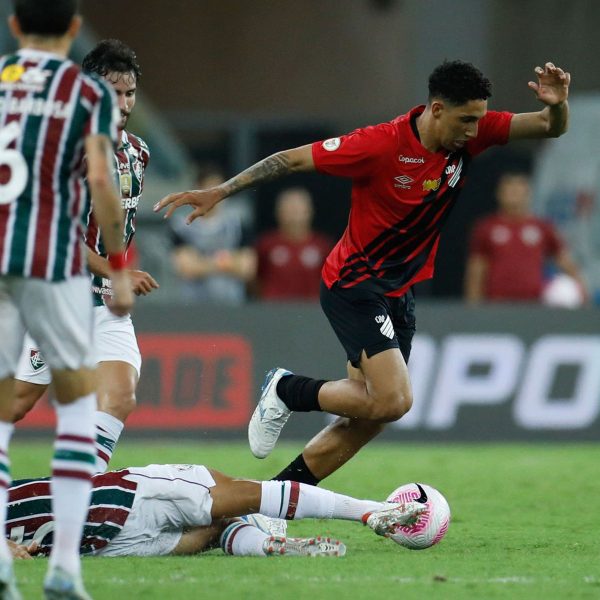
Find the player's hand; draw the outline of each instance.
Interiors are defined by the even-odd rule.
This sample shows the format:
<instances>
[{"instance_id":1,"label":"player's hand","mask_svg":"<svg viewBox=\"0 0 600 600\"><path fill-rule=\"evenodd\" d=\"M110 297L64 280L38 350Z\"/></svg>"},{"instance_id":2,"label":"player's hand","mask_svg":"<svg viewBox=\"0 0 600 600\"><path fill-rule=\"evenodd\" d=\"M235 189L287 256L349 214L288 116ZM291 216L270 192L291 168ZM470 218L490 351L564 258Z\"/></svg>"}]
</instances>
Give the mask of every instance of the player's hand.
<instances>
[{"instance_id":1,"label":"player's hand","mask_svg":"<svg viewBox=\"0 0 600 600\"><path fill-rule=\"evenodd\" d=\"M29 547L15 542L9 539L7 541L11 554L14 559L32 559L32 554L29 550L34 543L33 541ZM35 553L36 548L32 548L32 551Z\"/></svg>"},{"instance_id":2,"label":"player's hand","mask_svg":"<svg viewBox=\"0 0 600 600\"><path fill-rule=\"evenodd\" d=\"M154 290L160 287L156 280L148 273L140 270L129 270L128 273L131 283L133 292L138 296L142 295L145 296Z\"/></svg>"},{"instance_id":3,"label":"player's hand","mask_svg":"<svg viewBox=\"0 0 600 600\"><path fill-rule=\"evenodd\" d=\"M535 92L538 99L543 103L549 106L557 105L567 100L570 82L570 74L557 67L552 63L548 62L542 67L536 67L535 72L538 78L538 82L529 81L528 86Z\"/></svg>"},{"instance_id":4,"label":"player's hand","mask_svg":"<svg viewBox=\"0 0 600 600\"><path fill-rule=\"evenodd\" d=\"M195 207L193 211L186 217L186 223L190 224L197 218L207 213L221 200L225 197L222 191L218 186L204 190L193 190L171 194L159 201L153 208L154 212L158 212L168 206L168 209L164 218L169 218L177 208L186 205Z\"/></svg>"},{"instance_id":5,"label":"player's hand","mask_svg":"<svg viewBox=\"0 0 600 600\"><path fill-rule=\"evenodd\" d=\"M129 313L134 303L133 287L127 270L120 270L118 271L113 271L111 275L113 294L107 303L109 310L117 316L124 316Z\"/></svg>"}]
</instances>

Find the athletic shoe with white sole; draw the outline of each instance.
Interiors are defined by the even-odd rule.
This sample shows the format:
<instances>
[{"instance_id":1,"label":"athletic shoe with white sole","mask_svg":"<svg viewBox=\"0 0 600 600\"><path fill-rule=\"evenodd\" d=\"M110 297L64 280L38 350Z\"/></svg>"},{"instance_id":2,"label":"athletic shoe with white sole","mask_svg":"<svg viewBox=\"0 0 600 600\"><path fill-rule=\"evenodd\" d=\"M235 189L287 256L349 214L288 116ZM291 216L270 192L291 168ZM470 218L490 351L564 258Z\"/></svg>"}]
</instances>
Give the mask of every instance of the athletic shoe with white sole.
<instances>
[{"instance_id":1,"label":"athletic shoe with white sole","mask_svg":"<svg viewBox=\"0 0 600 600\"><path fill-rule=\"evenodd\" d=\"M275 368L268 372L262 387L260 399L250 421L248 429L248 437L251 450L255 457L263 459L270 454L275 445L283 427L289 418L291 411L278 396L276 387L279 381L283 376L292 375L290 371L280 368Z\"/></svg>"},{"instance_id":2,"label":"athletic shoe with white sole","mask_svg":"<svg viewBox=\"0 0 600 600\"><path fill-rule=\"evenodd\" d=\"M0 561L0 600L22 600L22 597L17 588L13 568L12 561L4 561Z\"/></svg>"},{"instance_id":3,"label":"athletic shoe with white sole","mask_svg":"<svg viewBox=\"0 0 600 600\"><path fill-rule=\"evenodd\" d=\"M310 538L288 538L277 536L271 536L264 541L263 546L263 550L267 556L276 556L280 555L289 556L308 556L313 557L322 556L343 557L346 553L346 546L341 541L322 537Z\"/></svg>"},{"instance_id":4,"label":"athletic shoe with white sole","mask_svg":"<svg viewBox=\"0 0 600 600\"><path fill-rule=\"evenodd\" d=\"M85 590L82 581L81 575L74 575L57 566L50 568L44 581L44 592L46 600L92 600Z\"/></svg>"},{"instance_id":5,"label":"athletic shoe with white sole","mask_svg":"<svg viewBox=\"0 0 600 600\"><path fill-rule=\"evenodd\" d=\"M390 507L364 514L362 518L363 523L373 529L376 534L387 537L393 533L397 526L411 525L417 522L419 515L425 511L427 507L421 503L415 502L408 502L399 504L392 504Z\"/></svg>"},{"instance_id":6,"label":"athletic shoe with white sole","mask_svg":"<svg viewBox=\"0 0 600 600\"><path fill-rule=\"evenodd\" d=\"M286 537L287 531L287 521L283 519L268 517L258 513L251 514L240 517L241 520L256 527L265 533L273 536Z\"/></svg>"}]
</instances>

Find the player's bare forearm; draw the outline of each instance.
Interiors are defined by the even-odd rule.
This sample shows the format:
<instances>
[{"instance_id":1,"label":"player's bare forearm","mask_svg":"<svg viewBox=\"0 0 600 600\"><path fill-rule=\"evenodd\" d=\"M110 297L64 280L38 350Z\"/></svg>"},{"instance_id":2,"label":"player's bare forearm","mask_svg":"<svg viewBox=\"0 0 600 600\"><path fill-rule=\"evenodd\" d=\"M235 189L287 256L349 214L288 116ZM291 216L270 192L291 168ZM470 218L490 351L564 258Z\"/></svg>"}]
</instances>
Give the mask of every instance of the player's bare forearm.
<instances>
[{"instance_id":1,"label":"player's bare forearm","mask_svg":"<svg viewBox=\"0 0 600 600\"><path fill-rule=\"evenodd\" d=\"M548 112L548 137L558 137L565 133L568 129L569 119L569 110L568 101L565 101L558 104L546 107L543 112Z\"/></svg>"},{"instance_id":2,"label":"player's bare forearm","mask_svg":"<svg viewBox=\"0 0 600 600\"><path fill-rule=\"evenodd\" d=\"M311 146L307 145L294 149L282 151L265 158L219 186L224 193L224 197L228 197L240 191L257 185L263 182L271 181L296 172L310 171L314 169Z\"/></svg>"},{"instance_id":3,"label":"player's bare forearm","mask_svg":"<svg viewBox=\"0 0 600 600\"><path fill-rule=\"evenodd\" d=\"M177 208L188 205L195 208L187 217L186 221L189 225L197 218L203 216L222 200L238 192L266 181L270 181L292 173L314 170L311 145L306 145L298 148L287 150L271 155L240 173L221 185L203 190L192 190L170 194L154 205L153 211L158 212L167 207L165 218L169 218Z\"/></svg>"},{"instance_id":4,"label":"player's bare forearm","mask_svg":"<svg viewBox=\"0 0 600 600\"><path fill-rule=\"evenodd\" d=\"M88 248L87 251L87 259L89 271L93 274L105 278L110 278L111 272L110 266L108 260L100 256Z\"/></svg>"}]
</instances>

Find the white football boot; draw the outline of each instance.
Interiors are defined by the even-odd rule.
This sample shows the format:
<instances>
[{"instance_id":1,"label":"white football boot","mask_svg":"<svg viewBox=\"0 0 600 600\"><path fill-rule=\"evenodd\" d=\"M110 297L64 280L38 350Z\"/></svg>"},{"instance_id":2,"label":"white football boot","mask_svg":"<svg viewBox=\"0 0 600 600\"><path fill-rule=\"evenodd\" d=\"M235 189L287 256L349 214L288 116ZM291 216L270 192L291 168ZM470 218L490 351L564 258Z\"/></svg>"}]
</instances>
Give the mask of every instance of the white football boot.
<instances>
[{"instance_id":1,"label":"white football boot","mask_svg":"<svg viewBox=\"0 0 600 600\"><path fill-rule=\"evenodd\" d=\"M268 517L258 513L238 517L243 521L248 523L256 527L262 531L272 536L282 537L286 537L287 531L287 520L272 517Z\"/></svg>"},{"instance_id":2,"label":"white football boot","mask_svg":"<svg viewBox=\"0 0 600 600\"><path fill-rule=\"evenodd\" d=\"M263 546L263 550L267 556L308 556L313 557L322 556L343 557L346 553L346 546L341 541L322 537L310 538L288 538L277 536L271 536L264 541Z\"/></svg>"},{"instance_id":3,"label":"white football boot","mask_svg":"<svg viewBox=\"0 0 600 600\"><path fill-rule=\"evenodd\" d=\"M419 515L424 512L427 508L424 504L416 502L408 502L399 504L391 504L390 507L364 514L362 518L363 523L373 529L376 534L387 537L393 533L396 527L415 524L418 520Z\"/></svg>"},{"instance_id":4,"label":"white football boot","mask_svg":"<svg viewBox=\"0 0 600 600\"><path fill-rule=\"evenodd\" d=\"M260 399L249 423L248 432L249 445L254 456L261 459L266 457L272 452L283 427L289 418L291 412L277 395L277 384L282 377L293 373L281 368L275 368L268 372L262 387Z\"/></svg>"},{"instance_id":5,"label":"white football boot","mask_svg":"<svg viewBox=\"0 0 600 600\"><path fill-rule=\"evenodd\" d=\"M51 567L46 576L44 582L44 592L46 600L92 600L85 590L81 575L72 575L57 565L56 567Z\"/></svg>"}]
</instances>

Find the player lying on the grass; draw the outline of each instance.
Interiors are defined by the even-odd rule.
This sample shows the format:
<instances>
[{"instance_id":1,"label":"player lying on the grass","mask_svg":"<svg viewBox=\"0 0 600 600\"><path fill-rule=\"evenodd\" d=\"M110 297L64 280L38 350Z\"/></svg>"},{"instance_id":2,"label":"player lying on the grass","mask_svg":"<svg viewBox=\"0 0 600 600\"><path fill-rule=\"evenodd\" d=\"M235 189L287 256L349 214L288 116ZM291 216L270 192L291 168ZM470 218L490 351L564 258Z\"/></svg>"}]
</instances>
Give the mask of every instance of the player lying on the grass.
<instances>
[{"instance_id":1,"label":"player lying on the grass","mask_svg":"<svg viewBox=\"0 0 600 600\"><path fill-rule=\"evenodd\" d=\"M271 535L247 521L240 521L234 517L256 513L270 517L292 520L306 518L339 519L363 522L380 535L386 536L399 525L414 523L425 509L425 505L415 501L399 504L357 499L305 484L287 481L256 481L235 479L201 465L150 465L145 467L113 471L94 476L91 504L80 548L81 554L107 556L151 556L173 554L194 554L213 547L218 541L226 554L251 556L280 555L306 555L343 556L346 548L340 541L325 538L289 538ZM53 524L49 479L16 480L10 489L5 535L12 540L13 555L18 559L28 555L47 554L51 551Z\"/></svg>"}]
</instances>

